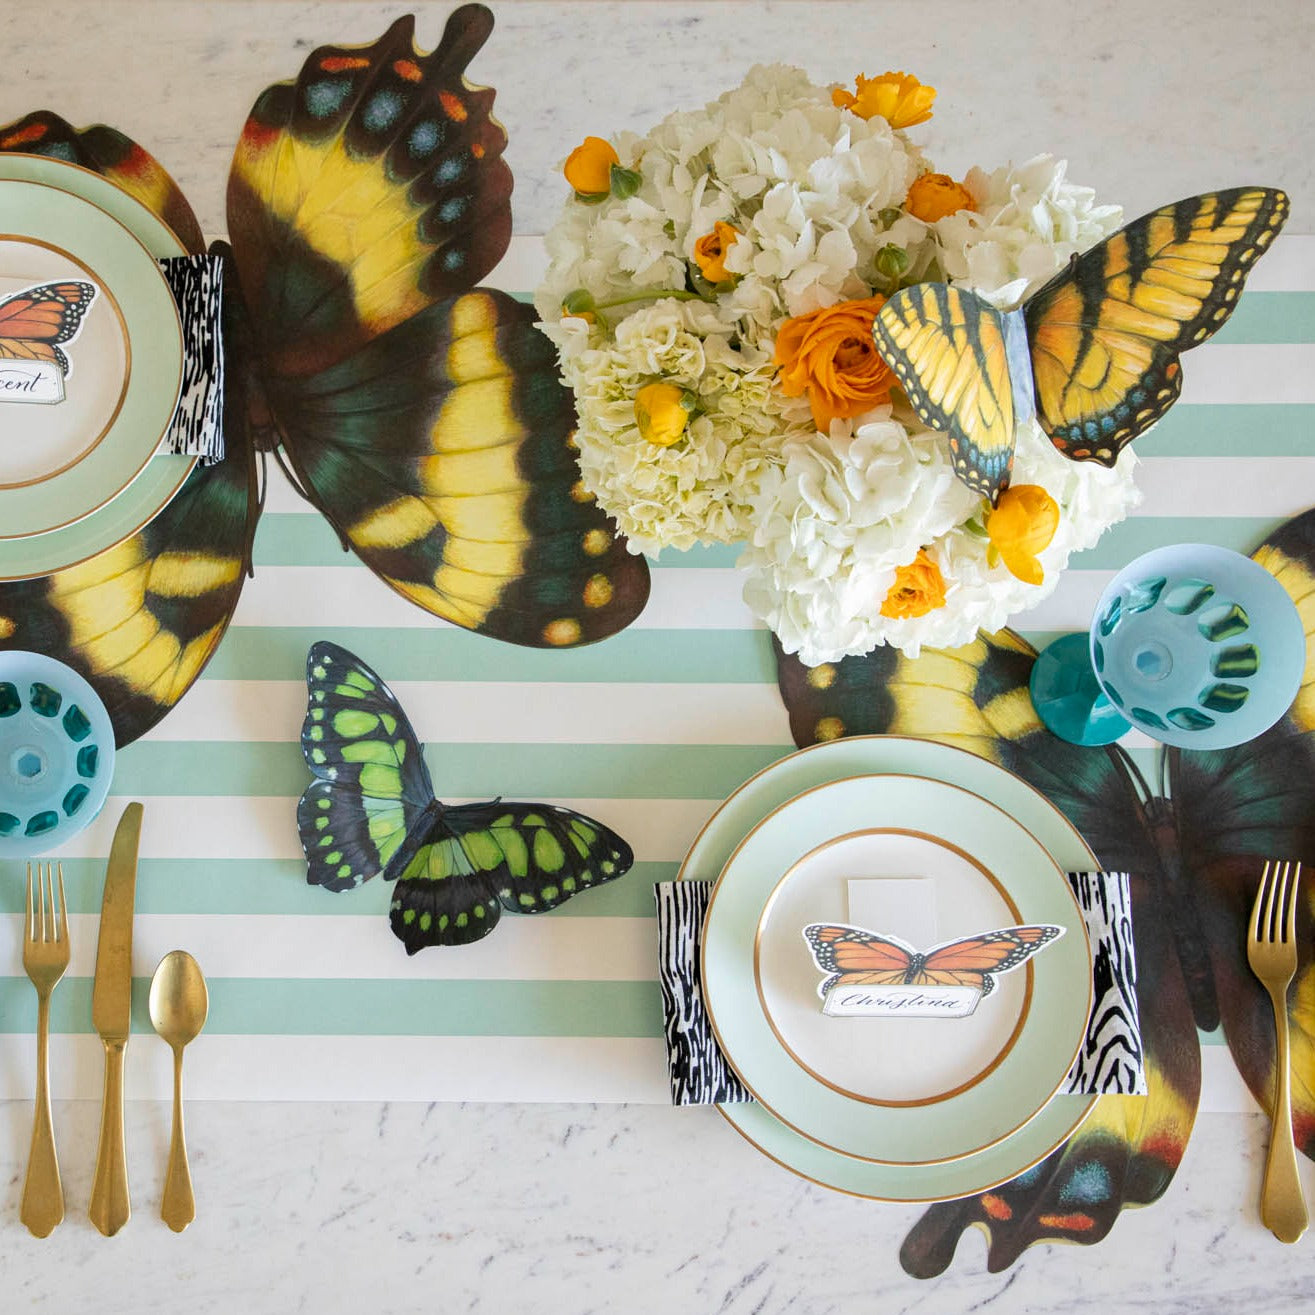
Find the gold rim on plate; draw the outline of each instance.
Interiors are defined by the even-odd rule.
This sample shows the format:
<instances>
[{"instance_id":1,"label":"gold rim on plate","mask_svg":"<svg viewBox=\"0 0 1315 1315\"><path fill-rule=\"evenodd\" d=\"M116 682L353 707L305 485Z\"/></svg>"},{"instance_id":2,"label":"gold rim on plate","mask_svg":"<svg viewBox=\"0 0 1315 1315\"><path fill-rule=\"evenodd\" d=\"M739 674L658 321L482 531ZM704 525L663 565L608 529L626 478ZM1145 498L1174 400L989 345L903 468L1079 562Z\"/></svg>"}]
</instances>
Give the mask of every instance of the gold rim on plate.
<instances>
[{"instance_id":1,"label":"gold rim on plate","mask_svg":"<svg viewBox=\"0 0 1315 1315\"><path fill-rule=\"evenodd\" d=\"M91 267L67 250L29 235L0 233L0 243L5 242L38 247L52 252L81 269L94 283L98 292L110 305L117 319L125 356L123 379L112 411L100 432L90 444L61 466L31 479L6 482L0 480L0 491L33 486L55 478L83 460L95 449L114 426L126 397L132 373L132 347L125 320L118 302L106 283ZM9 536L0 534L0 539L32 537L28 535ZM55 526L45 532L63 527Z\"/></svg>"},{"instance_id":2,"label":"gold rim on plate","mask_svg":"<svg viewBox=\"0 0 1315 1315\"><path fill-rule=\"evenodd\" d=\"M819 1083L846 1097L866 1104L891 1108L921 1107L954 1098L975 1086L995 1069L1011 1051L1021 1034L1031 1007L1034 982L1031 961L1024 965L1025 984L1023 999L1012 1029L1002 1045L984 1068L956 1086L930 1096L905 1100L885 1099L863 1095L833 1082L815 1070L798 1055L783 1036L768 1004L761 974L761 942L764 929L779 894L796 870L822 852L834 846L864 835L901 835L913 837L953 852L978 871L997 892L1016 925L1022 922L1021 912L998 878L977 859L956 845L927 833L903 828L883 827L850 832L830 839L797 859L782 877L767 898L755 932L754 945L754 975L759 1001L768 1024L782 1048L798 1067Z\"/></svg>"},{"instance_id":3,"label":"gold rim on plate","mask_svg":"<svg viewBox=\"0 0 1315 1315\"><path fill-rule=\"evenodd\" d=\"M104 174L76 163L29 152L0 151L0 181L14 181L52 188L84 201L115 219L81 192L52 181L36 182L4 168L8 162L36 164L42 171L48 169L57 174L67 171L96 180L92 187L110 187L172 238L177 250L166 254L170 257L188 255L187 246L164 218ZM199 456L178 454L184 464L177 480L165 489L157 505L111 541L54 566L35 570L0 570L0 583L13 583L47 577L83 564L125 542L143 530L172 502L197 467ZM117 220L155 261L166 258L156 254L129 222ZM84 519L103 511L108 501L91 512ZM174 456L158 453L158 445L152 456ZM179 336L182 343L181 318L179 318Z\"/></svg>"},{"instance_id":4,"label":"gold rim on plate","mask_svg":"<svg viewBox=\"0 0 1315 1315\"><path fill-rule=\"evenodd\" d=\"M1043 1148L1029 1154L1003 1172L955 1189L921 1193L904 1191L896 1195L844 1185L804 1170L785 1157L789 1149L770 1149L761 1132L756 1135L749 1120L738 1120L739 1102L720 1102L715 1106L723 1119L755 1150L802 1181L857 1199L894 1204L924 1205L988 1192L1028 1172L1072 1138L1091 1114L1100 1098L1095 1094L1073 1097L1074 1103L1081 1102L1073 1117ZM1016 788L1027 792L1049 811L1056 826L1066 830L1093 870L1099 867L1098 858L1072 822L1036 787L998 764L956 746L917 736L872 734L845 737L846 742L857 747L890 745L900 749L935 747L935 753L971 761L1000 771ZM677 881L700 879L689 868L706 837L733 801L766 777L780 771L785 763L834 748L836 742L823 742L800 748L754 773L724 800L698 831L677 871ZM773 1116L767 1115L769 1122L785 1129ZM920 1175L917 1167L909 1167L915 1179ZM849 1158L832 1151L841 1161ZM790 1128L788 1135L799 1136Z\"/></svg>"}]
</instances>

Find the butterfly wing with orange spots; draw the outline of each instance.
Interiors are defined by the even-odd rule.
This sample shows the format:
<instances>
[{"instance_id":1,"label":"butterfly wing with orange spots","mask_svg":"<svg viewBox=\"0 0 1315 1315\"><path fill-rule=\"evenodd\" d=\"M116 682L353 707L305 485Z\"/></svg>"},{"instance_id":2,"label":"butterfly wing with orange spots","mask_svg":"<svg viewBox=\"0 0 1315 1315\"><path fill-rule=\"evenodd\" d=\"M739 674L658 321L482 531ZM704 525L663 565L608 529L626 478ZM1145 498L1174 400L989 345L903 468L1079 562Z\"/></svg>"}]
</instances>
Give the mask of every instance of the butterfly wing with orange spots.
<instances>
[{"instance_id":1,"label":"butterfly wing with orange spots","mask_svg":"<svg viewBox=\"0 0 1315 1315\"><path fill-rule=\"evenodd\" d=\"M235 154L228 192L230 234L252 323L263 389L278 436L300 487L368 566L404 597L459 626L528 646L564 646L606 637L633 621L648 596L648 567L630 552L581 485L572 440L574 412L570 394L558 381L554 348L534 327L533 309L476 284L501 257L509 240L511 176L502 157L507 135L490 115L494 92L468 83L463 70L490 33L493 16L481 5L465 5L451 16L438 49L425 55L413 46L413 19L403 18L369 48L324 47L312 53L296 82L270 87L256 102Z\"/></svg>"},{"instance_id":2,"label":"butterfly wing with orange spots","mask_svg":"<svg viewBox=\"0 0 1315 1315\"><path fill-rule=\"evenodd\" d=\"M69 361L61 346L75 338L80 329L84 314L96 296L94 284L70 281L38 285L0 299L0 359L32 360L58 364L63 373L69 374Z\"/></svg>"},{"instance_id":3,"label":"butterfly wing with orange spots","mask_svg":"<svg viewBox=\"0 0 1315 1315\"><path fill-rule=\"evenodd\" d=\"M1147 1070L1148 1097L1104 1096L1077 1135L1040 1165L990 1193L932 1207L909 1235L901 1255L906 1270L924 1278L946 1268L965 1229L978 1224L990 1235L989 1266L1000 1270L1037 1240L1099 1241L1125 1207L1149 1204L1163 1193L1181 1160L1200 1096L1201 1060L1198 1033L1220 1030L1247 1084L1262 1102L1273 1087L1274 1041L1268 999L1245 965L1245 927L1265 857L1315 859L1315 658L1311 659L1294 707L1273 729L1241 747L1216 751L1167 750L1161 766L1168 791L1153 793L1134 758L1119 748L1085 749L1061 743L1039 724L1027 693L1033 651L1016 636L1005 631L956 650L927 652L914 661L888 649L810 669L778 650L778 674L798 745L843 735L885 732L924 736L974 751L1023 777L1071 817L1106 869L1131 872L1140 1015ZM1309 893L1299 913L1299 968L1289 1005L1294 1057L1293 1121L1298 1148L1315 1157L1315 1094L1308 1077L1315 1048L1315 970L1309 931L1313 903ZM1315 512L1308 512L1275 531L1255 554L1293 596L1307 631L1308 653L1315 654Z\"/></svg>"},{"instance_id":4,"label":"butterfly wing with orange spots","mask_svg":"<svg viewBox=\"0 0 1315 1315\"><path fill-rule=\"evenodd\" d=\"M163 219L189 252L199 254L207 249L197 218L178 186L159 161L120 131L102 124L78 130L58 115L48 111L35 111L0 129L0 151L41 155L71 163L105 176Z\"/></svg>"},{"instance_id":5,"label":"butterfly wing with orange spots","mask_svg":"<svg viewBox=\"0 0 1315 1315\"><path fill-rule=\"evenodd\" d=\"M1011 1266L1025 1248L1038 1241L1098 1242L1107 1235L1123 1209L1151 1204L1165 1192L1176 1171L1192 1129L1200 1092L1200 1052L1185 982L1172 947L1170 929L1154 905L1147 882L1138 878L1132 884L1139 976L1140 1014L1148 1090L1147 1096L1102 1096L1077 1133L1038 1165L989 1192L931 1206L907 1236L900 1253L902 1266L914 1277L933 1277L948 1268L963 1232L976 1224L988 1237L987 1267L992 1273Z\"/></svg>"}]
</instances>

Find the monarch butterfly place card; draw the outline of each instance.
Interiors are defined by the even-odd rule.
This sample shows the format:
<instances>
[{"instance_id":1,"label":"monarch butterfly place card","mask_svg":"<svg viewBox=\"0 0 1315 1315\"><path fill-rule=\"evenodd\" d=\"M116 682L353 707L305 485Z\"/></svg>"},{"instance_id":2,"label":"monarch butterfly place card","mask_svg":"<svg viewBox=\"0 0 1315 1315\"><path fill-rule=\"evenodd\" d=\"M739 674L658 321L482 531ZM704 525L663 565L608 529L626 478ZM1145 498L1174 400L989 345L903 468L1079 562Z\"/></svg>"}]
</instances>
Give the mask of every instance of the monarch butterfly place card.
<instances>
[{"instance_id":1,"label":"monarch butterfly place card","mask_svg":"<svg viewBox=\"0 0 1315 1315\"><path fill-rule=\"evenodd\" d=\"M1064 927L1048 924L1005 928L950 940L921 951L899 937L846 924L813 923L801 931L817 967L825 976L818 988L825 1015L832 1017L906 1017L959 1019L973 1015L981 1001L993 993L997 977L1023 966L1034 956L1065 933Z\"/></svg>"},{"instance_id":2,"label":"monarch butterfly place card","mask_svg":"<svg viewBox=\"0 0 1315 1315\"><path fill-rule=\"evenodd\" d=\"M65 380L72 370L70 354L87 312L99 293L97 286L87 281L41 283L0 295L0 404L59 404L65 400Z\"/></svg>"}]
</instances>

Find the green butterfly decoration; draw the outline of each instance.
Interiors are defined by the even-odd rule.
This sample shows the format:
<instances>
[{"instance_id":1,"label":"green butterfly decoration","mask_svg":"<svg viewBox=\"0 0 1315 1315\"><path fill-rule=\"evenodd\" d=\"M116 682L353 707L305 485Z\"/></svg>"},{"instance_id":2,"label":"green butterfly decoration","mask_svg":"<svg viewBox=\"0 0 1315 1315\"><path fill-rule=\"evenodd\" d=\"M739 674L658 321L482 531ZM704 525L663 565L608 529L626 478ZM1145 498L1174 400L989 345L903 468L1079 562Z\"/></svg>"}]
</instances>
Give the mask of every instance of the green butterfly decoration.
<instances>
[{"instance_id":1,"label":"green butterfly decoration","mask_svg":"<svg viewBox=\"0 0 1315 1315\"><path fill-rule=\"evenodd\" d=\"M391 927L411 955L427 946L468 944L491 933L503 912L538 913L556 907L578 893L623 875L634 864L632 848L612 830L575 811L544 804L494 801L453 806L437 801L419 741L394 694L364 662L339 646L323 640L311 647L307 661L308 709L301 740L304 757L315 777L298 804L298 822L310 883L341 892L380 874L395 885L390 912Z\"/></svg>"}]
</instances>

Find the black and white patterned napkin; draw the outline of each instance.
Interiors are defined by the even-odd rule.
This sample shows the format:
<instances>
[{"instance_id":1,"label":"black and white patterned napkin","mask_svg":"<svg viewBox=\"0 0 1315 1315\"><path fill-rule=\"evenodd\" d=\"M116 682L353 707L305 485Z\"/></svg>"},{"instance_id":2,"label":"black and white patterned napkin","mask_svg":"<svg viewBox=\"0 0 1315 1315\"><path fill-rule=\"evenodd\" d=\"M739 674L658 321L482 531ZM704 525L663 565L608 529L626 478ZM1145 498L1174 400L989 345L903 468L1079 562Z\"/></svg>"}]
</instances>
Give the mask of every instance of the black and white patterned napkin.
<instances>
[{"instance_id":1,"label":"black and white patterned napkin","mask_svg":"<svg viewBox=\"0 0 1315 1315\"><path fill-rule=\"evenodd\" d=\"M170 428L159 449L163 453L198 456L207 467L223 459L224 353L222 335L223 266L221 257L204 254L165 258L159 262L179 309L183 335L183 382L179 401Z\"/></svg>"},{"instance_id":2,"label":"black and white patterned napkin","mask_svg":"<svg viewBox=\"0 0 1315 1315\"><path fill-rule=\"evenodd\" d=\"M1124 872L1080 872L1067 875L1083 913L1093 953L1094 998L1085 1041L1060 1093L1064 1094L1146 1094L1146 1083L1135 985L1136 974L1128 877ZM702 998L699 943L712 885L711 881L689 881L656 883L660 981L672 1101L676 1105L745 1102L753 1099L724 1058L716 1042Z\"/></svg>"}]
</instances>

